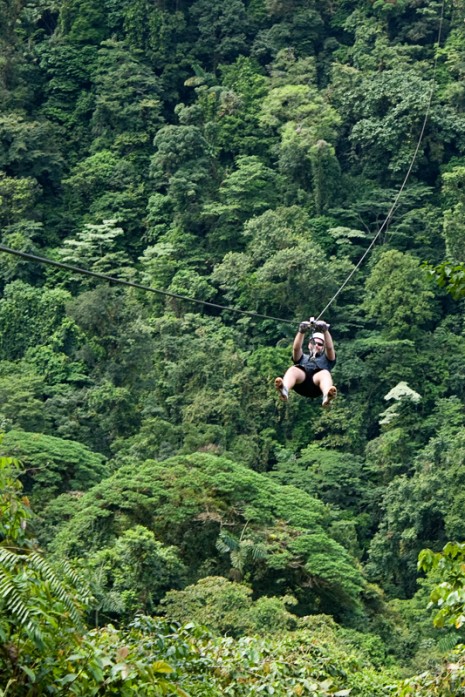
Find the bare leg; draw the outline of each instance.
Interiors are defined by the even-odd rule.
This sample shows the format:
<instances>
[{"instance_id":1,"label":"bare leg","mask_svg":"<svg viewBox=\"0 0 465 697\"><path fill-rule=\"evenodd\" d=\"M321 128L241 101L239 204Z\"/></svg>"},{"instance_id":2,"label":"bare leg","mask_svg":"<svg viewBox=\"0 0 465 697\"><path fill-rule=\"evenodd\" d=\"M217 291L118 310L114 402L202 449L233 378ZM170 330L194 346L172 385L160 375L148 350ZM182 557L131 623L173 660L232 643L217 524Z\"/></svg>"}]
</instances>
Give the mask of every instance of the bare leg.
<instances>
[{"instance_id":1,"label":"bare leg","mask_svg":"<svg viewBox=\"0 0 465 697\"><path fill-rule=\"evenodd\" d=\"M313 376L313 380L314 384L318 386L321 391L323 396L322 404L323 408L329 406L330 402L335 398L337 394L337 390L333 383L331 373L327 370L321 370Z\"/></svg>"},{"instance_id":2,"label":"bare leg","mask_svg":"<svg viewBox=\"0 0 465 697\"><path fill-rule=\"evenodd\" d=\"M286 401L288 400L289 392L295 385L304 382L306 375L304 371L292 365L286 372L283 378L279 377L275 378L275 387L280 393L281 400Z\"/></svg>"}]
</instances>

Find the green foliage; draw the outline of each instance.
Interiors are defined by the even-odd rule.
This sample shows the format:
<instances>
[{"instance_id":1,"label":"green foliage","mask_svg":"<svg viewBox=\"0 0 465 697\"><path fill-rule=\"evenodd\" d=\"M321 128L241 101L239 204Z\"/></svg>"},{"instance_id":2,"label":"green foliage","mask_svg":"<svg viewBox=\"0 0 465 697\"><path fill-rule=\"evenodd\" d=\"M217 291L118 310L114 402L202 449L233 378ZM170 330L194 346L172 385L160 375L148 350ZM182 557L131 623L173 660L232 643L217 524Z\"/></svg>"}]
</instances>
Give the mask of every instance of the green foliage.
<instances>
[{"instance_id":1,"label":"green foliage","mask_svg":"<svg viewBox=\"0 0 465 697\"><path fill-rule=\"evenodd\" d=\"M136 471L127 465L82 497L77 514L57 535L55 548L74 556L107 545L125 519L124 529L128 529L142 521L162 543L178 545L183 561L194 575L202 573L202 568L234 568L232 551L230 564L219 556L216 544L224 524L233 536L242 536L242 542L261 546L262 553L247 555L238 569L262 595L265 588L281 594L283 589L292 589L302 607L307 609L321 606L336 613L358 605L358 598L363 586L363 578L346 551L327 534L322 527L328 514L323 504L296 489L277 485L265 477L225 459L205 454L197 454L182 458L175 458L160 464L149 461ZM120 507L124 512L124 518L117 512Z\"/></svg>"},{"instance_id":2,"label":"green foliage","mask_svg":"<svg viewBox=\"0 0 465 697\"><path fill-rule=\"evenodd\" d=\"M465 345L460 300L464 294L464 2L416 1L243 0L221 1L78 0L0 1L0 225L3 244L181 294L291 321L240 316L157 294L115 289L85 278L2 254L0 300L0 424L24 461L23 482L40 509L33 528L44 545L54 540L77 555L98 596L97 624L108 616L128 624L134 611L152 612L164 593L188 583L192 595L200 590L199 578L222 578L217 592L253 590L249 609L232 616L262 634L258 655L252 655L255 640L234 640L143 618L126 631L104 628L93 633L72 629L38 659L32 648L30 664L12 648L0 678L6 694L173 694L179 685L194 697L225 694L382 694L386 683L367 666L339 659L329 627L313 632L329 649L313 664L294 633L266 636L269 627L289 621L281 601L290 592L296 599L295 614L325 611L369 632L358 644L372 645L378 668L384 664L374 631L418 673L438 664L441 649L425 629L417 594L392 631L393 621L379 590L364 583L362 567L394 598L416 595L416 557L422 546L438 552L448 540L463 540ZM336 341L338 398L329 411L295 393L287 404L280 403L272 382L288 368L296 325L331 302L324 314ZM462 681L460 652L445 671L412 679L409 693L450 692ZM39 594L46 576L10 557L10 574L25 572L52 615L62 602ZM388 225L368 259L343 286L395 203ZM422 396L418 402L394 398L402 387ZM220 603L211 584L203 615ZM435 278L446 292L435 295L429 281ZM418 260L429 260L430 279ZM114 458L107 466L98 452Z\"/></svg>"},{"instance_id":3,"label":"green foliage","mask_svg":"<svg viewBox=\"0 0 465 697\"><path fill-rule=\"evenodd\" d=\"M432 303L434 296L428 285L425 275L419 267L419 262L410 255L405 255L395 250L391 250L383 253L373 268L366 284L366 290L367 294L364 305L368 317L374 320L383 327L383 333L387 336L393 338L401 337L418 329L432 318L434 314L434 307Z\"/></svg>"},{"instance_id":4,"label":"green foliage","mask_svg":"<svg viewBox=\"0 0 465 697\"><path fill-rule=\"evenodd\" d=\"M141 525L137 525L122 534L113 545L100 549L86 559L85 568L90 577L97 604L95 612L95 620L97 625L101 614L105 617L116 616L130 621L136 613L152 613L157 603L169 589L180 587L186 572L175 547L167 547L156 540L153 533Z\"/></svg>"},{"instance_id":5,"label":"green foliage","mask_svg":"<svg viewBox=\"0 0 465 697\"><path fill-rule=\"evenodd\" d=\"M304 628L295 632L284 632L279 636L263 638L244 637L235 642L232 637L209 641L209 655L222 666L216 681L222 695L256 695L265 692L283 697L293 694L298 695L308 694L323 697L330 694L342 697L352 694L362 697L383 697L390 692L388 675L376 675L366 658L356 654L342 639L340 643L327 617L304 619Z\"/></svg>"},{"instance_id":6,"label":"green foliage","mask_svg":"<svg viewBox=\"0 0 465 697\"><path fill-rule=\"evenodd\" d=\"M34 206L37 200L39 193L39 188L36 180L31 177L10 177L6 176L5 172L0 172L0 221L3 227L14 224L18 222L23 218L28 218L33 217Z\"/></svg>"},{"instance_id":7,"label":"green foliage","mask_svg":"<svg viewBox=\"0 0 465 697\"><path fill-rule=\"evenodd\" d=\"M130 267L129 259L125 253L117 248L118 244L117 238L124 236L123 228L117 226L116 220L104 220L102 224L96 225L86 224L83 230L76 235L75 239L65 239L60 254L60 260L75 266L82 267L87 270L120 278L124 280L131 280L135 272ZM96 282L92 280L87 280L88 285ZM78 276L82 285L86 285L81 281L82 276Z\"/></svg>"},{"instance_id":8,"label":"green foliage","mask_svg":"<svg viewBox=\"0 0 465 697\"><path fill-rule=\"evenodd\" d=\"M55 130L51 124L45 120L35 121L25 119L21 114L10 113L0 116L0 166L8 175L26 178L24 185L32 178L39 181L46 177L56 181L60 178L63 163L61 154L56 145Z\"/></svg>"},{"instance_id":9,"label":"green foliage","mask_svg":"<svg viewBox=\"0 0 465 697\"><path fill-rule=\"evenodd\" d=\"M59 143L66 149L73 163L78 156L85 157L90 140L89 124L95 99L90 89L92 72L97 58L97 48L89 44L78 45L63 41L59 42L45 41L36 46L37 57L44 80L43 89L43 103L40 111L53 123L58 125L57 134ZM44 14L47 15L47 10L44 6Z\"/></svg>"},{"instance_id":10,"label":"green foliage","mask_svg":"<svg viewBox=\"0 0 465 697\"><path fill-rule=\"evenodd\" d=\"M27 540L26 529L29 520L31 516L30 505L27 497L21 497L22 486L18 478L20 466L18 461L14 458L7 456L1 456L0 461L0 474L1 478L0 497L0 508L1 512L0 523L0 533L2 544L5 547L25 544ZM3 434L0 441L3 442Z\"/></svg>"},{"instance_id":11,"label":"green foliage","mask_svg":"<svg viewBox=\"0 0 465 697\"><path fill-rule=\"evenodd\" d=\"M402 588L408 597L415 589L414 581L415 577L414 570L419 552L425 546L437 549L445 544L448 539L461 539L464 532L460 513L463 503L461 491L463 475L463 447L464 429L453 418L452 403L446 409L442 406L444 422L435 435L419 453L413 463L413 471L409 471L409 476L403 475L394 478L384 492L381 505L383 513L379 529L371 542L368 572L388 586L391 593Z\"/></svg>"},{"instance_id":12,"label":"green foliage","mask_svg":"<svg viewBox=\"0 0 465 697\"><path fill-rule=\"evenodd\" d=\"M141 659L141 651L146 642L136 630L120 636L112 627L90 633L84 630L82 615L91 600L87 584L64 563L57 570L36 550L34 541L27 534L27 522L30 516L28 499L21 496L21 487L17 478L19 471L11 457L0 457L0 679L12 696L51 694L96 695L105 687L107 694L130 695L143 689L147 696L175 694L185 697L186 693L167 678L173 671L170 665L151 652Z\"/></svg>"},{"instance_id":13,"label":"green foliage","mask_svg":"<svg viewBox=\"0 0 465 697\"><path fill-rule=\"evenodd\" d=\"M465 545L461 543L454 543L448 542L441 552L435 553L428 549L422 550L419 556L418 565L419 569L434 576L440 583L435 586L430 596L430 606L435 608L433 622L435 627L441 628L448 624L459 630L465 622L465 596L464 592L465 582Z\"/></svg>"},{"instance_id":14,"label":"green foliage","mask_svg":"<svg viewBox=\"0 0 465 697\"><path fill-rule=\"evenodd\" d=\"M27 348L41 344L46 343L47 339L60 325L65 313L65 304L71 297L66 291L58 289L43 289L31 286L19 280L8 284L0 301L0 357L4 360L12 360L22 357Z\"/></svg>"},{"instance_id":15,"label":"green foliage","mask_svg":"<svg viewBox=\"0 0 465 697\"><path fill-rule=\"evenodd\" d=\"M152 71L127 49L125 45L112 39L102 43L98 55L94 79L96 88L95 109L92 117L91 126L98 139L99 149L114 144L129 151L131 142L144 152L146 143L154 134L161 121L160 112L160 103L156 96L158 92L158 81ZM130 133L138 138L129 139Z\"/></svg>"},{"instance_id":16,"label":"green foliage","mask_svg":"<svg viewBox=\"0 0 465 697\"><path fill-rule=\"evenodd\" d=\"M36 682L36 673L44 675L49 671L45 661L40 669L40 661L44 654L57 652L58 648L76 642L75 634L82 626L81 615L84 603L77 600L77 594L73 586L81 582L65 564L60 570L59 575L35 548L34 544L26 532L27 522L30 517L28 499L21 496L21 487L17 481L18 471L13 469L13 459L1 456L0 461L1 494L0 507L3 516L0 531L0 633L2 641L2 649L0 653L0 674L12 678L19 688L18 694L29 681ZM83 583L80 588L82 601L86 597Z\"/></svg>"},{"instance_id":17,"label":"green foliage","mask_svg":"<svg viewBox=\"0 0 465 697\"><path fill-rule=\"evenodd\" d=\"M210 236L211 241L215 244L220 245L220 249L223 253L232 247L238 248L238 236L237 231L245 219L261 213L276 202L277 175L267 167L255 156L239 156L236 162L237 168L226 176L220 187L219 194L219 202L207 204L203 209L203 216L215 219L214 229Z\"/></svg>"},{"instance_id":18,"label":"green foliage","mask_svg":"<svg viewBox=\"0 0 465 697\"><path fill-rule=\"evenodd\" d=\"M362 489L360 481L363 476L362 462L361 457L322 448L316 444L311 444L306 448L302 450L299 457L288 460L283 458L270 476L282 483L290 484L320 498L326 503L348 509L352 508L357 509L359 504L357 501Z\"/></svg>"},{"instance_id":19,"label":"green foliage","mask_svg":"<svg viewBox=\"0 0 465 697\"><path fill-rule=\"evenodd\" d=\"M356 122L352 129L350 139L354 149L364 160L367 174L378 172L385 179L384 171L391 172L397 179L407 168L412 157L412 146L405 137L406 133L420 131L430 93L427 76L420 73L419 66L409 67L399 60L397 65L376 73L366 72L350 92L349 100L355 107L357 114ZM432 103L429 115L429 127L421 144L423 152L415 161L415 168L419 167L422 160L428 167L441 162L444 156L444 150L459 132L462 116L457 114L435 96ZM385 162L386 166L381 174L375 163L381 161ZM356 94L364 99L353 100Z\"/></svg>"},{"instance_id":20,"label":"green foliage","mask_svg":"<svg viewBox=\"0 0 465 697\"><path fill-rule=\"evenodd\" d=\"M31 497L36 508L39 502L43 505L47 501L66 491L73 491L77 494L88 489L105 477L108 473L103 456L92 452L87 448L79 443L37 433L11 430L6 433L3 439L1 447L4 451L12 454L20 460L24 468L23 483L26 493Z\"/></svg>"},{"instance_id":21,"label":"green foliage","mask_svg":"<svg viewBox=\"0 0 465 697\"><path fill-rule=\"evenodd\" d=\"M8 227L9 232L3 236L3 243L7 246L18 251L35 254L38 252L37 243L38 238L43 234L43 224L38 222L23 220ZM7 283L16 278L32 284L40 278L42 271L38 268L33 268L28 261L12 255L5 256L0 273L3 280Z\"/></svg>"},{"instance_id":22,"label":"green foliage","mask_svg":"<svg viewBox=\"0 0 465 697\"><path fill-rule=\"evenodd\" d=\"M434 267L428 266L426 267L437 282L438 286L445 289L455 300L462 299L465 295L465 265L461 263L457 264L454 264L448 261L446 261L433 268Z\"/></svg>"},{"instance_id":23,"label":"green foliage","mask_svg":"<svg viewBox=\"0 0 465 697\"><path fill-rule=\"evenodd\" d=\"M191 621L205 626L219 634L237 637L246 634L277 632L296 627L296 618L285 609L285 603L293 604L293 598L284 599L263 597L254 602L251 598L252 590L245 586L229 581L222 577L205 577L196 584L179 591L169 591L161 602L160 610L170 621L174 620L183 624Z\"/></svg>"},{"instance_id":24,"label":"green foliage","mask_svg":"<svg viewBox=\"0 0 465 697\"><path fill-rule=\"evenodd\" d=\"M63 27L63 32L69 37L69 41L76 44L99 43L105 38L105 16L103 8L96 6L88 0L74 0L63 8L61 19Z\"/></svg>"},{"instance_id":25,"label":"green foliage","mask_svg":"<svg viewBox=\"0 0 465 697\"><path fill-rule=\"evenodd\" d=\"M228 153L249 155L249 154L266 152L269 146L266 137L260 132L259 121L261 101L267 92L267 80L256 62L245 56L239 56L233 64L225 64L220 66L222 76L221 83L227 90L223 99L217 119L217 129L216 140L219 146Z\"/></svg>"},{"instance_id":26,"label":"green foliage","mask_svg":"<svg viewBox=\"0 0 465 697\"><path fill-rule=\"evenodd\" d=\"M229 297L239 297L242 305L264 312L278 315L282 307L288 305L296 316L308 316L308 296L317 307L323 305L324 299L350 269L350 262L327 257L321 247L312 240L305 228L307 221L305 214L293 208L269 211L247 222L244 228L244 236L248 241L247 254L241 253L227 254L214 270L213 280L219 282Z\"/></svg>"},{"instance_id":27,"label":"green foliage","mask_svg":"<svg viewBox=\"0 0 465 697\"><path fill-rule=\"evenodd\" d=\"M323 95L308 81L309 60L304 58L296 60L291 54L282 53L276 58L272 80L272 87L263 101L260 118L260 126L279 131L280 143L279 150L280 168L299 190L304 190L313 183L315 208L318 215L330 204L335 202L335 188L332 182L338 175L339 165L332 145L336 139L340 118L337 112ZM287 80L282 79L284 70L287 75Z\"/></svg>"},{"instance_id":28,"label":"green foliage","mask_svg":"<svg viewBox=\"0 0 465 697\"><path fill-rule=\"evenodd\" d=\"M408 697L412 695L420 697L459 697L465 693L465 682L464 655L463 644L452 654L449 661L436 673L426 671L421 674L405 680L401 684L397 693L395 693L397 697Z\"/></svg>"},{"instance_id":29,"label":"green foliage","mask_svg":"<svg viewBox=\"0 0 465 697\"><path fill-rule=\"evenodd\" d=\"M349 638L326 615L302 619L302 627L295 631L282 631L280 635L243 637L239 638L213 636L191 623L180 627L172 622L170 626L156 618L140 617L132 625L147 636L155 636L158 654L167 655L180 684L192 695L218 697L222 695L257 695L265 693L286 697L292 694L322 696L355 694L359 697L384 697L390 693L391 676L386 672L377 674L363 648L363 638L354 636Z\"/></svg>"},{"instance_id":30,"label":"green foliage","mask_svg":"<svg viewBox=\"0 0 465 697\"><path fill-rule=\"evenodd\" d=\"M195 48L196 57L206 62L208 66L215 70L219 62L233 59L246 48L246 35L248 27L245 4L240 0L220 0L213 6L206 0L196 0L189 9L189 14L197 29L198 35Z\"/></svg>"},{"instance_id":31,"label":"green foliage","mask_svg":"<svg viewBox=\"0 0 465 697\"><path fill-rule=\"evenodd\" d=\"M366 545L367 525L370 518L362 512L373 490L374 486L367 477L368 472L361 458L355 455L324 448L316 444L311 444L297 456L283 449L277 453L278 463L269 474L274 480L294 486L305 491L331 505L333 511L333 520L330 528L332 536L355 556L361 556L361 549Z\"/></svg>"},{"instance_id":32,"label":"green foliage","mask_svg":"<svg viewBox=\"0 0 465 697\"><path fill-rule=\"evenodd\" d=\"M48 419L43 408L44 380L40 374L33 369L9 362L0 362L0 398L1 402L0 411L3 429L14 427L40 431L48 428Z\"/></svg>"},{"instance_id":33,"label":"green foliage","mask_svg":"<svg viewBox=\"0 0 465 697\"><path fill-rule=\"evenodd\" d=\"M418 559L418 569L427 574L427 579L432 587L428 609L433 609L433 624L438 629L452 627L459 632L465 621L465 597L464 593L465 581L465 547L463 543L448 542L440 552L434 552L430 549L422 549ZM465 684L464 655L464 644L458 644L452 652L448 652L447 660L435 672L428 671L402 682L397 693L400 697L411 695L435 695L445 697L464 694Z\"/></svg>"},{"instance_id":34,"label":"green foliage","mask_svg":"<svg viewBox=\"0 0 465 697\"><path fill-rule=\"evenodd\" d=\"M200 212L200 206L210 187L211 174L210 147L201 129L196 126L186 125L175 126L169 125L159 129L154 140L155 153L151 160L151 174L154 181L155 188L168 196L176 214L183 221L187 209L191 217Z\"/></svg>"},{"instance_id":35,"label":"green foliage","mask_svg":"<svg viewBox=\"0 0 465 697\"><path fill-rule=\"evenodd\" d=\"M202 588L218 598L219 619L226 608L238 615L237 599L242 598L256 626L280 628L281 634L275 638L242 638L237 643L231 638L213 638L189 625L182 629L139 616L128 630L119 632L110 626L82 634L76 599L43 558L25 548L20 554L2 546L0 550L1 561L0 602L11 614L8 622L3 614L0 626L4 643L0 656L0 675L10 678L10 694L20 696L26 688L33 694L46 690L59 695L65 688L70 695L98 694L104 684L107 694L129 695L142 689L147 696L169 694L185 695L184 686L192 694L236 694L239 685L242 694L252 694L262 687L284 697L291 689L297 694L304 694L302 688L322 697L347 686L356 688L360 697L377 694L384 695L385 677L375 675L365 657L348 650L348 645L340 639L328 620L295 633L282 631L283 621L290 622L290 617L277 600L263 598L255 603L251 614L250 591L224 580L206 579L197 588L198 600L202 606ZM23 529L24 517L12 517L18 510L18 490L11 476L11 460L2 457L2 518L14 523L15 535ZM141 545L151 541L142 527L126 536ZM184 612L189 592L194 603L196 589L192 587L175 599L171 593L171 604L181 602ZM144 563L139 550L132 547L136 563ZM47 609L36 612L46 592ZM17 585L16 571L21 563L21 586ZM377 689L367 693L368 684Z\"/></svg>"},{"instance_id":36,"label":"green foliage","mask_svg":"<svg viewBox=\"0 0 465 697\"><path fill-rule=\"evenodd\" d=\"M131 162L130 157L121 156L111 150L102 148L74 166L67 178L63 180L66 198L69 202L69 208L77 219L79 227L79 216L82 216L82 225L88 236L92 230L108 233L110 227L114 227L116 221L130 230L140 229L140 219L143 208L143 186L137 175L136 163Z\"/></svg>"}]
</instances>

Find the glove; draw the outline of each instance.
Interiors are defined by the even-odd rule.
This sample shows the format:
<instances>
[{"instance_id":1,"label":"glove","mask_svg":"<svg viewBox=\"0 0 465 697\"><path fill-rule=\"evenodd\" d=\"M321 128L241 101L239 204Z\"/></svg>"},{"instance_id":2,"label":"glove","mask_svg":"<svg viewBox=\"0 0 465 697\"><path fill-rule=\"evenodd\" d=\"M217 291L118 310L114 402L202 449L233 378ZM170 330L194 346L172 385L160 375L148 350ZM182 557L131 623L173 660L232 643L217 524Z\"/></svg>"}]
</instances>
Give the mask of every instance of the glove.
<instances>
[{"instance_id":1,"label":"glove","mask_svg":"<svg viewBox=\"0 0 465 697\"><path fill-rule=\"evenodd\" d=\"M314 329L317 331L324 332L329 330L330 325L327 323L321 320L314 322Z\"/></svg>"},{"instance_id":2,"label":"glove","mask_svg":"<svg viewBox=\"0 0 465 697\"><path fill-rule=\"evenodd\" d=\"M299 333L305 334L305 333L311 329L312 325L312 323L308 321L304 321L299 324L299 330L298 328Z\"/></svg>"}]
</instances>

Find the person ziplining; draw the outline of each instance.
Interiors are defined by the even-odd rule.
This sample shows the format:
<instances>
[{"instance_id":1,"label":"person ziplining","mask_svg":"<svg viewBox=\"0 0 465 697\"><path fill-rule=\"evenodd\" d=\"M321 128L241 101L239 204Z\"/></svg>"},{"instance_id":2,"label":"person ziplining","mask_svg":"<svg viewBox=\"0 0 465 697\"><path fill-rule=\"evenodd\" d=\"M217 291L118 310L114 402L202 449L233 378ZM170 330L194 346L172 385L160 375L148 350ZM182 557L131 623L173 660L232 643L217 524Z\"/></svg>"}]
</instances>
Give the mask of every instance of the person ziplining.
<instances>
[{"instance_id":1,"label":"person ziplining","mask_svg":"<svg viewBox=\"0 0 465 697\"><path fill-rule=\"evenodd\" d=\"M281 400L287 401L291 389L303 396L313 398L322 397L322 407L327 408L337 395L337 390L333 383L331 372L336 363L336 355L332 337L329 331L330 325L323 321L311 319L300 323L298 330L293 342L292 357L294 365L289 368L283 376L275 378L275 387L278 391ZM305 334L312 329L312 334L308 344L309 354L304 353L302 347Z\"/></svg>"}]
</instances>

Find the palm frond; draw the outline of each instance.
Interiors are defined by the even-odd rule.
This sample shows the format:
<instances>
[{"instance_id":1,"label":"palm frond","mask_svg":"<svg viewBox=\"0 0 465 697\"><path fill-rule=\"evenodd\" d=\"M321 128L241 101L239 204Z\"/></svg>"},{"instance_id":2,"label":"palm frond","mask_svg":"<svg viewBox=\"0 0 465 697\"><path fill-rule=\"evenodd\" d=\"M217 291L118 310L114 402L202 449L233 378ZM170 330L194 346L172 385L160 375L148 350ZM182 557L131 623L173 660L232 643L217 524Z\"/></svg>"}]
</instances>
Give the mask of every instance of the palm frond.
<instances>
[{"instance_id":1,"label":"palm frond","mask_svg":"<svg viewBox=\"0 0 465 697\"><path fill-rule=\"evenodd\" d=\"M229 553L238 549L239 545L237 538L233 535L224 530L221 530L218 537L216 541L216 547L219 552L223 554Z\"/></svg>"}]
</instances>

